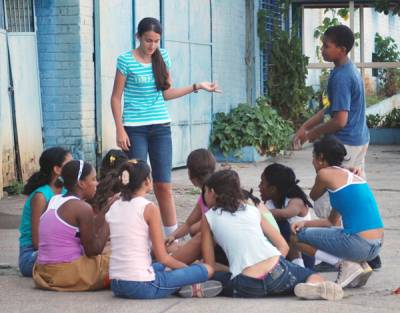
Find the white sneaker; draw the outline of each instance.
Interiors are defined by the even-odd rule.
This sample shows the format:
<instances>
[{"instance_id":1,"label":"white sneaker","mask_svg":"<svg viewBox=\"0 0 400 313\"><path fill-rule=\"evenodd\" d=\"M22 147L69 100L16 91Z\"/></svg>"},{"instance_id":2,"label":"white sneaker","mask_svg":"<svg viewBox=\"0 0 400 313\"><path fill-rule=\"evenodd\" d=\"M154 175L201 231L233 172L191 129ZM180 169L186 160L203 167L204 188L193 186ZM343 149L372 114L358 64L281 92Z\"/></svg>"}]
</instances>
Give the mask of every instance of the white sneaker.
<instances>
[{"instance_id":1,"label":"white sneaker","mask_svg":"<svg viewBox=\"0 0 400 313\"><path fill-rule=\"evenodd\" d=\"M328 300L338 300L343 298L343 291L340 285L330 281L326 281L319 283L302 283L295 285L294 292L297 297L310 300L321 300L319 299Z\"/></svg>"},{"instance_id":2,"label":"white sneaker","mask_svg":"<svg viewBox=\"0 0 400 313\"><path fill-rule=\"evenodd\" d=\"M339 266L339 270L336 282L338 284L343 288L347 287L350 283L363 274L364 270L362 266L358 263L350 261L342 261Z\"/></svg>"},{"instance_id":3,"label":"white sneaker","mask_svg":"<svg viewBox=\"0 0 400 313\"><path fill-rule=\"evenodd\" d=\"M364 286L367 282L369 278L373 272L372 268L370 267L368 263L364 261L364 262L361 263L361 265L363 269L363 273L360 275L355 279L347 286L350 288L356 288Z\"/></svg>"},{"instance_id":4,"label":"white sneaker","mask_svg":"<svg viewBox=\"0 0 400 313\"><path fill-rule=\"evenodd\" d=\"M214 297L218 295L222 291L223 287L220 281L210 280L205 282L191 285L188 285L181 288L178 293L181 297L188 298L192 297L205 298Z\"/></svg>"}]
</instances>

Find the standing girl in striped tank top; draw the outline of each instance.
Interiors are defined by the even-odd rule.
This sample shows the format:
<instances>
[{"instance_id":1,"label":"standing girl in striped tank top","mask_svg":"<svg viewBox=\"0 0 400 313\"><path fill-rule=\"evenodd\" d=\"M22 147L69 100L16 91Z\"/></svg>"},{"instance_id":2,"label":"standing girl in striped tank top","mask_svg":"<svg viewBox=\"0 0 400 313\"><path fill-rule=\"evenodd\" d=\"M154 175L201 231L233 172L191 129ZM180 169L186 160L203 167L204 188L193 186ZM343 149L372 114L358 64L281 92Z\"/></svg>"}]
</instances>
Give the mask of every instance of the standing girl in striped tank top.
<instances>
[{"instance_id":1,"label":"standing girl in striped tank top","mask_svg":"<svg viewBox=\"0 0 400 313\"><path fill-rule=\"evenodd\" d=\"M171 61L167 50L159 48L162 34L162 27L159 21L154 18L146 17L139 22L136 36L140 45L135 49L122 54L118 57L117 68L111 100L111 105L116 127L116 137L118 146L128 153L129 158L147 160L147 154L150 160L154 185L154 191L160 208L165 234L169 236L177 227L176 213L171 186L172 150L172 144L170 123L171 119L165 101L172 100L202 89L211 92L218 92L218 84L207 82L194 83L188 87L172 88L172 79L170 71ZM124 94L124 105L121 109L121 102L122 94Z\"/></svg>"}]
</instances>

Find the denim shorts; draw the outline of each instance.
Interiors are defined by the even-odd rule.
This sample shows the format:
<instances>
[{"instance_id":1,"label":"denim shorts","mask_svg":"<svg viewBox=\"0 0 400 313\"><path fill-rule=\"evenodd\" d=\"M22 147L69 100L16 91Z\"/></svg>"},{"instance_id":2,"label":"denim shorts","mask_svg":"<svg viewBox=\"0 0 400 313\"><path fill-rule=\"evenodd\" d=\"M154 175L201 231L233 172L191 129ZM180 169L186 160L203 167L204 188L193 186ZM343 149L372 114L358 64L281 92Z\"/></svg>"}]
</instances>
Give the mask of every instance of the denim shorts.
<instances>
[{"instance_id":1,"label":"denim shorts","mask_svg":"<svg viewBox=\"0 0 400 313\"><path fill-rule=\"evenodd\" d=\"M256 298L271 296L292 294L295 286L300 283L306 282L309 276L310 276L314 273L310 270L299 266L287 260L281 256L278 262L271 272L266 275L263 279L257 279L240 274L231 279L230 280L231 273L216 272L212 279L220 281L223 284L224 288L221 295L233 297Z\"/></svg>"},{"instance_id":2,"label":"denim shorts","mask_svg":"<svg viewBox=\"0 0 400 313\"><path fill-rule=\"evenodd\" d=\"M19 258L19 268L22 275L28 277L32 277L32 270L37 258L38 251L34 249L32 245L28 245L30 246L20 247Z\"/></svg>"},{"instance_id":3,"label":"denim shorts","mask_svg":"<svg viewBox=\"0 0 400 313\"><path fill-rule=\"evenodd\" d=\"M318 249L343 259L358 262L371 260L379 255L382 244L382 240L380 239L368 240L363 238L357 234L352 234L346 233L342 228L330 227L332 228L314 227L304 228L297 232L297 237L299 241L310 245Z\"/></svg>"},{"instance_id":4,"label":"denim shorts","mask_svg":"<svg viewBox=\"0 0 400 313\"><path fill-rule=\"evenodd\" d=\"M208 273L206 267L201 264L195 264L182 268L169 271L165 271L165 266L159 263L153 263L153 267L155 272L155 281L130 281L114 279L111 280L111 289L116 297L135 299L153 299L164 298L174 293L184 286L206 281L208 278Z\"/></svg>"},{"instance_id":5,"label":"denim shorts","mask_svg":"<svg viewBox=\"0 0 400 313\"><path fill-rule=\"evenodd\" d=\"M165 124L159 124L140 126L124 126L131 143L130 149L127 156L131 159L138 159L147 161L147 154L149 157L150 163L152 170L153 181L158 182L171 183L172 157L172 143L170 122Z\"/></svg>"}]
</instances>

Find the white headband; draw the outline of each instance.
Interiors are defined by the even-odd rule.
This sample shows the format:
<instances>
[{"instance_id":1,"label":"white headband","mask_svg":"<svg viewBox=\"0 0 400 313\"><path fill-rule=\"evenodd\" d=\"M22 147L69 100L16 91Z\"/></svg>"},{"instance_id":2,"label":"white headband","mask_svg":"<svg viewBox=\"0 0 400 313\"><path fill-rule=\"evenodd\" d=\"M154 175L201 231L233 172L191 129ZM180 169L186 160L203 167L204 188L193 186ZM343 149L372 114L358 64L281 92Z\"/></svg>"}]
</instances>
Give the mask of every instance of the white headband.
<instances>
[{"instance_id":1,"label":"white headband","mask_svg":"<svg viewBox=\"0 0 400 313\"><path fill-rule=\"evenodd\" d=\"M80 164L79 170L77 178L77 181L79 181L81 177L83 169L84 163L84 161L83 160L79 160Z\"/></svg>"}]
</instances>

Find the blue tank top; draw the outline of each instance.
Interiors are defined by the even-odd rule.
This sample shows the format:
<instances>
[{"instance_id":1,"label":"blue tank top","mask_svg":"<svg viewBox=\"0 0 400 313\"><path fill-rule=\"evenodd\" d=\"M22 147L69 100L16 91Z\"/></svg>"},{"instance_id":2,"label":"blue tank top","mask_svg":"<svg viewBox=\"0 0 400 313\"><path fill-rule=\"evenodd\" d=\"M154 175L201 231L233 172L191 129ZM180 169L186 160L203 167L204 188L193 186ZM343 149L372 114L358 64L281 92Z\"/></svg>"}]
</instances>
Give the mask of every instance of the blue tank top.
<instances>
[{"instance_id":1,"label":"blue tank top","mask_svg":"<svg viewBox=\"0 0 400 313\"><path fill-rule=\"evenodd\" d=\"M32 231L31 218L32 212L31 201L34 195L38 193L42 193L47 204L53 195L54 197L54 193L50 185L46 184L38 188L30 194L27 200L24 205L19 229L20 233L19 241L20 247L31 246L32 244Z\"/></svg>"},{"instance_id":2,"label":"blue tank top","mask_svg":"<svg viewBox=\"0 0 400 313\"><path fill-rule=\"evenodd\" d=\"M331 205L342 217L344 232L352 234L379 228L383 228L383 224L376 201L368 184L364 181L353 181L353 175L350 171L344 170L347 171L349 176L348 181L345 185L333 191L328 189Z\"/></svg>"}]
</instances>

